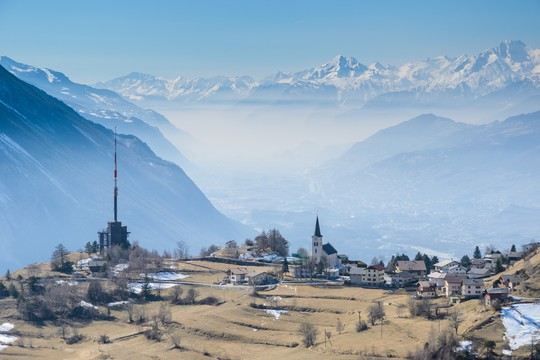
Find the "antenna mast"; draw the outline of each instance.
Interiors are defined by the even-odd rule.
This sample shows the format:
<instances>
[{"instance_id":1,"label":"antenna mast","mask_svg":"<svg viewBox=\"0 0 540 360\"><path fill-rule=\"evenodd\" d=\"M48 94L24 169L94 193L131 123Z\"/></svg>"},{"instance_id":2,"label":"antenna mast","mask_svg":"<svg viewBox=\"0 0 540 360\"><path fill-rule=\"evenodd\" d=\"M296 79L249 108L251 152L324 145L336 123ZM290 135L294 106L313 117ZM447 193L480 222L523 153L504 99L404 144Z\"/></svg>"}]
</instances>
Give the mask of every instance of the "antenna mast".
<instances>
[{"instance_id":1,"label":"antenna mast","mask_svg":"<svg viewBox=\"0 0 540 360\"><path fill-rule=\"evenodd\" d=\"M115 126L114 139L114 221L117 222L117 198L118 194L117 177L117 145L116 132L116 128Z\"/></svg>"}]
</instances>

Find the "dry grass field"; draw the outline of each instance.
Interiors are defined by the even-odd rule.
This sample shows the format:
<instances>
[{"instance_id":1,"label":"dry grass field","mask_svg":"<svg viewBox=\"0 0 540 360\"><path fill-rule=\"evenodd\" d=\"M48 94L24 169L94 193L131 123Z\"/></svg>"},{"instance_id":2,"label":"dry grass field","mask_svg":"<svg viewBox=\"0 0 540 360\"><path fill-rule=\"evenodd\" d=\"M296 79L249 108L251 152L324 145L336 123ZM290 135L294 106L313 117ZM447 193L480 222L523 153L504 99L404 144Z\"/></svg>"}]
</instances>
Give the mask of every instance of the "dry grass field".
<instances>
[{"instance_id":1,"label":"dry grass field","mask_svg":"<svg viewBox=\"0 0 540 360\"><path fill-rule=\"evenodd\" d=\"M35 324L17 319L16 301L11 298L0 300L0 323L9 322L16 326L12 332L19 339L0 353L2 359L42 358L69 359L265 359L273 358L294 359L363 359L387 357L401 359L428 343L436 342L440 334L450 327L448 320L428 320L422 317L410 317L407 305L411 295L403 290L393 291L336 286L315 286L295 284L282 284L269 291L261 291L255 294L250 290L232 289L228 290L197 286L198 299L213 296L220 300L220 305L170 305L167 300L133 304L134 317L144 313L146 320L140 323L130 323L127 308L112 309L110 320L96 320L85 322L73 321L64 326L69 337L75 331L84 337L79 343L68 345L60 335L62 327L60 323ZM470 300L454 306L463 314L464 321L458 329L458 339L470 338L480 343L488 339L497 342L496 351L502 349L504 328L493 311L482 306L478 300ZM223 279L226 272L232 265L210 262L175 262L170 265L188 276L185 281L210 284ZM368 331L356 332L358 320L368 321L369 307L380 301L383 305L385 316L383 324L369 325ZM318 332L314 346L305 348L298 330L301 323L312 323ZM171 319L156 326L160 341L148 339L144 333L152 328L152 319L158 315L160 308L170 310ZM31 267L30 272L44 276L50 275L45 263ZM437 304L446 304L446 299L442 298L433 301ZM336 327L339 320L344 328L339 333ZM107 307L100 307L99 312L107 315ZM29 271L25 269L16 273L25 276ZM160 294L165 298L171 290L167 289ZM285 310L278 314L270 310L274 308ZM110 338L110 343L100 342L106 337ZM332 335L325 341L325 332ZM184 295L189 286L184 286ZM88 286L82 283L76 286ZM483 322L485 326L477 328Z\"/></svg>"}]
</instances>

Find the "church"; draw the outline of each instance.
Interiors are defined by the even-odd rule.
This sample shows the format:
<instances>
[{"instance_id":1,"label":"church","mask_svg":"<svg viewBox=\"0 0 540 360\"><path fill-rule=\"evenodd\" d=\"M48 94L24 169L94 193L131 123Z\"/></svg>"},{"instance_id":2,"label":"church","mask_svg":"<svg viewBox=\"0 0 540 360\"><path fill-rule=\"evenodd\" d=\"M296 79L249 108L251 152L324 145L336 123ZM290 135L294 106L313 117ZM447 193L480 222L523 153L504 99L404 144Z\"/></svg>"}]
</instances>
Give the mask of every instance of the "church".
<instances>
[{"instance_id":1,"label":"church","mask_svg":"<svg viewBox=\"0 0 540 360\"><path fill-rule=\"evenodd\" d=\"M323 244L323 237L320 230L319 220L317 215L314 235L312 237L312 247L311 256L316 259L317 264L324 258L326 262L326 267L330 269L335 268L341 267L341 260L336 249L329 243Z\"/></svg>"}]
</instances>

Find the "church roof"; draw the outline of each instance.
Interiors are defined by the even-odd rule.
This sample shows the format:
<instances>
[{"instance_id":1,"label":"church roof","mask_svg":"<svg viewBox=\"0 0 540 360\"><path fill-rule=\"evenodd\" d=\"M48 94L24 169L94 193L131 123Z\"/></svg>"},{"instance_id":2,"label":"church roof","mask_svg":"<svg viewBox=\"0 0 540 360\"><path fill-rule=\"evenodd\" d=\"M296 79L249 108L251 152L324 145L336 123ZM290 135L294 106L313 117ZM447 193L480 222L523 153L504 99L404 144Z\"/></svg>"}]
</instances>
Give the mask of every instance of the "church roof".
<instances>
[{"instance_id":1,"label":"church roof","mask_svg":"<svg viewBox=\"0 0 540 360\"><path fill-rule=\"evenodd\" d=\"M320 230L319 221L319 220L317 215L316 222L315 231L314 236L319 237L323 237Z\"/></svg>"},{"instance_id":2,"label":"church roof","mask_svg":"<svg viewBox=\"0 0 540 360\"><path fill-rule=\"evenodd\" d=\"M328 255L336 254L337 252L337 250L329 243L322 245L322 247L323 251Z\"/></svg>"}]
</instances>

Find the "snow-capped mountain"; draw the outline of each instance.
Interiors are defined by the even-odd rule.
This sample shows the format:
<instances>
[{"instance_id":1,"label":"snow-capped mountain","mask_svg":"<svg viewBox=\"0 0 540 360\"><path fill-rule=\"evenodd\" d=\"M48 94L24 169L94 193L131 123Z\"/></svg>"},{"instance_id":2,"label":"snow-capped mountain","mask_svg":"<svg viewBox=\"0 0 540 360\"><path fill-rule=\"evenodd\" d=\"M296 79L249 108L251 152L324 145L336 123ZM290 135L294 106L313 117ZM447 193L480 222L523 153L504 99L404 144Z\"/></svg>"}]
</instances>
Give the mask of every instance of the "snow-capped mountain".
<instances>
[{"instance_id":1,"label":"snow-capped mountain","mask_svg":"<svg viewBox=\"0 0 540 360\"><path fill-rule=\"evenodd\" d=\"M0 66L0 183L0 269L17 268L34 261L46 260L56 244L62 243L71 249L81 248L87 241L96 241L98 233L112 217L114 135L112 131L83 118L67 105L37 88L22 81ZM131 231L130 239L150 248L172 249L177 241L184 240L194 251L213 242L222 243L231 239L242 239L249 234L244 227L220 214L180 167L156 156L145 143L132 135L118 135L119 211L119 218Z\"/></svg>"},{"instance_id":2,"label":"snow-capped mountain","mask_svg":"<svg viewBox=\"0 0 540 360\"><path fill-rule=\"evenodd\" d=\"M353 57L337 56L328 63L309 69L290 74L280 72L259 81L246 77L229 78L219 77L207 79L185 79L181 77L174 80L168 80L138 73L133 73L121 78L97 84L96 86L116 91L125 97L136 100L155 99L184 102L239 101L262 101L266 95L269 101L281 100L286 101L293 97L320 101L322 96L328 102L340 105L363 105L380 96L413 93L419 103L435 103L455 99L473 100L521 82L531 83L534 89L540 88L540 50L528 48L522 41L505 41L496 47L471 56L465 55L454 58L443 56L404 64L399 66L385 65L377 62L366 66Z\"/></svg>"},{"instance_id":3,"label":"snow-capped mountain","mask_svg":"<svg viewBox=\"0 0 540 360\"><path fill-rule=\"evenodd\" d=\"M0 59L0 65L22 80L39 88L56 98L61 100L85 118L100 124L110 129L116 129L119 133L135 135L147 143L158 155L167 160L172 161L182 166L190 166L190 162L184 156L170 141L163 136L162 131L187 140L189 135L175 127L163 116L152 110L145 110L132 103L110 90L93 88L89 86L72 82L69 78L62 73L57 71L37 67L20 63L3 55Z\"/></svg>"},{"instance_id":4,"label":"snow-capped mountain","mask_svg":"<svg viewBox=\"0 0 540 360\"><path fill-rule=\"evenodd\" d=\"M201 101L210 98L214 98L217 100L227 100L240 98L246 96L252 88L256 84L252 78L248 77L229 78L225 77L199 78L189 79L181 77L171 80L169 80L151 75L134 72L124 76L110 81L97 83L95 86L99 88L110 89L116 91L125 97L132 100L153 99L165 99L169 100L182 99L183 101L194 102Z\"/></svg>"}]
</instances>

